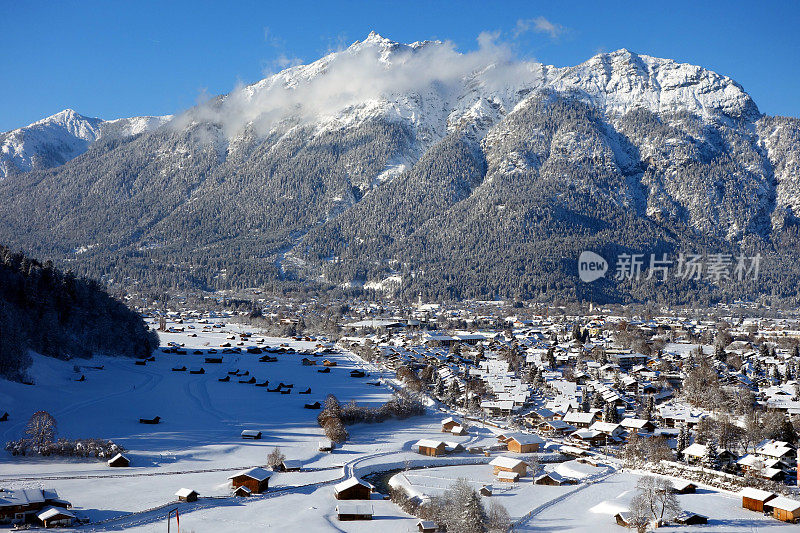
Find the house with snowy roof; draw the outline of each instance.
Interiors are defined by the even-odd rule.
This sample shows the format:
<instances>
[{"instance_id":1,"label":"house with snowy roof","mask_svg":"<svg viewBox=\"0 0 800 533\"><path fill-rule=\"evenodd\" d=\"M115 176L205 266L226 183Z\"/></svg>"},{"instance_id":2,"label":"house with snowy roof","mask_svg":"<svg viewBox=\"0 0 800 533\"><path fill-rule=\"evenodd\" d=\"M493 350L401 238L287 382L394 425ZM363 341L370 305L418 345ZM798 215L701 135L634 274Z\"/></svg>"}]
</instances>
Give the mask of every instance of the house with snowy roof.
<instances>
[{"instance_id":1,"label":"house with snowy roof","mask_svg":"<svg viewBox=\"0 0 800 533\"><path fill-rule=\"evenodd\" d=\"M238 473L228 478L231 482L232 489L235 489L240 486L246 486L252 493L259 494L268 490L268 486L272 473L262 468L256 467Z\"/></svg>"},{"instance_id":2,"label":"house with snowy roof","mask_svg":"<svg viewBox=\"0 0 800 533\"><path fill-rule=\"evenodd\" d=\"M334 486L334 495L337 500L369 500L372 492L372 485L357 478L352 477L339 483Z\"/></svg>"},{"instance_id":3,"label":"house with snowy roof","mask_svg":"<svg viewBox=\"0 0 800 533\"><path fill-rule=\"evenodd\" d=\"M527 472L527 464L523 461L519 459L506 456L498 456L491 461L489 465L493 466L494 474L497 475L501 472L513 472L524 478Z\"/></svg>"}]
</instances>

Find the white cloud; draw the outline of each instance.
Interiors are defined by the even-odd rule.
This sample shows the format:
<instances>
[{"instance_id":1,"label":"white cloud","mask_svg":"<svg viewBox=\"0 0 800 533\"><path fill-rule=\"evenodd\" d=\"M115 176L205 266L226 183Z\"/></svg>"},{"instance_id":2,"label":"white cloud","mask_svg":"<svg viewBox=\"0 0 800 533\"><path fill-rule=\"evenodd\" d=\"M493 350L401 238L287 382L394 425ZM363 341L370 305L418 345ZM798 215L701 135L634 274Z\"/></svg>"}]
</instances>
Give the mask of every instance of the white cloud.
<instances>
[{"instance_id":1,"label":"white cloud","mask_svg":"<svg viewBox=\"0 0 800 533\"><path fill-rule=\"evenodd\" d=\"M479 49L471 52L459 53L452 42L433 42L415 47L400 44L389 47L373 42L356 44L338 53L329 55L312 65L292 67L251 86L239 86L227 96L190 110L183 119L175 122L178 127L194 120L215 122L221 125L226 135L232 137L250 124L261 134L267 133L281 120L303 121L338 113L346 108L397 95L435 91L450 94L463 88L465 77L491 67L493 73L484 80L486 84L500 84L516 78L525 70L522 63L515 61L508 45L498 42L498 33L482 33L478 38ZM298 60L281 55L278 66L293 66Z\"/></svg>"},{"instance_id":2,"label":"white cloud","mask_svg":"<svg viewBox=\"0 0 800 533\"><path fill-rule=\"evenodd\" d=\"M537 33L543 33L548 34L551 39L556 39L565 33L568 29L563 26L553 22L542 16L529 19L519 19L513 32L514 36L517 37L529 31L533 31Z\"/></svg>"}]
</instances>

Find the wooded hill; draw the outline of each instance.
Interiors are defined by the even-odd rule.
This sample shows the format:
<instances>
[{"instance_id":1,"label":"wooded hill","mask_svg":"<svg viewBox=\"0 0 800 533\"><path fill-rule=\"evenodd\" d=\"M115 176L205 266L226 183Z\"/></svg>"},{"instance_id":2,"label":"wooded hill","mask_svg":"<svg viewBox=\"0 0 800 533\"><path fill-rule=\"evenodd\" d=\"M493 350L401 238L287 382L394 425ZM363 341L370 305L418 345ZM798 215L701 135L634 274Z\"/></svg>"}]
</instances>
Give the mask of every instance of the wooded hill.
<instances>
[{"instance_id":1,"label":"wooded hill","mask_svg":"<svg viewBox=\"0 0 800 533\"><path fill-rule=\"evenodd\" d=\"M0 246L0 375L17 380L23 379L31 361L29 351L65 360L76 357L87 358L97 354L132 357L144 357L149 355L158 343L157 335L148 329L140 315L112 297L96 281L77 277L70 272L62 273L50 263L43 264Z\"/></svg>"}]
</instances>

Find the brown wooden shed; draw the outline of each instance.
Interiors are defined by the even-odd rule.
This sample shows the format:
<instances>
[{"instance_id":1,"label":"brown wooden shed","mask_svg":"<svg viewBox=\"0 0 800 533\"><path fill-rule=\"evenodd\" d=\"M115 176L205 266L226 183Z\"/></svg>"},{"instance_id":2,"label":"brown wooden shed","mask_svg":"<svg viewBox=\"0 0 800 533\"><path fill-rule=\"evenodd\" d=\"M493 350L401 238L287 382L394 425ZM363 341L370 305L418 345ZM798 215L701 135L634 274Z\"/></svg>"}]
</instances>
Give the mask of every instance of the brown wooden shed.
<instances>
[{"instance_id":1,"label":"brown wooden shed","mask_svg":"<svg viewBox=\"0 0 800 533\"><path fill-rule=\"evenodd\" d=\"M764 504L777 497L777 495L771 492L753 488L747 487L738 494L742 497L742 507L757 512L764 512Z\"/></svg>"},{"instance_id":2,"label":"brown wooden shed","mask_svg":"<svg viewBox=\"0 0 800 533\"><path fill-rule=\"evenodd\" d=\"M767 506L772 508L774 518L785 522L796 523L800 518L800 501L795 500L784 497L777 497L768 501Z\"/></svg>"},{"instance_id":3,"label":"brown wooden shed","mask_svg":"<svg viewBox=\"0 0 800 533\"><path fill-rule=\"evenodd\" d=\"M109 459L107 463L109 467L130 467L130 462L128 458L124 456L120 453L119 453L113 457L114 458Z\"/></svg>"},{"instance_id":4,"label":"brown wooden shed","mask_svg":"<svg viewBox=\"0 0 800 533\"><path fill-rule=\"evenodd\" d=\"M443 420L441 424L441 431L447 433L451 432L454 427L461 425L459 421L454 418L450 417Z\"/></svg>"},{"instance_id":5,"label":"brown wooden shed","mask_svg":"<svg viewBox=\"0 0 800 533\"><path fill-rule=\"evenodd\" d=\"M538 436L533 434L514 434L506 440L507 450L511 452L520 453L529 453L538 452L539 449L544 440Z\"/></svg>"},{"instance_id":6,"label":"brown wooden shed","mask_svg":"<svg viewBox=\"0 0 800 533\"><path fill-rule=\"evenodd\" d=\"M192 502L197 501L199 494L195 491L191 489L187 488L182 488L174 494L179 498L179 501Z\"/></svg>"},{"instance_id":7,"label":"brown wooden shed","mask_svg":"<svg viewBox=\"0 0 800 533\"><path fill-rule=\"evenodd\" d=\"M519 459L505 456L498 456L489 463L493 467L495 476L501 472L512 472L522 477L526 476L527 470L527 464Z\"/></svg>"},{"instance_id":8,"label":"brown wooden shed","mask_svg":"<svg viewBox=\"0 0 800 533\"><path fill-rule=\"evenodd\" d=\"M268 486L269 480L272 474L267 470L258 468L252 468L229 477L233 489L243 486L247 487L252 493L259 494L268 490Z\"/></svg>"},{"instance_id":9,"label":"brown wooden shed","mask_svg":"<svg viewBox=\"0 0 800 533\"><path fill-rule=\"evenodd\" d=\"M340 503L336 508L337 516L340 521L372 520L373 514L373 510L371 504L365 503L346 502L344 503Z\"/></svg>"},{"instance_id":10,"label":"brown wooden shed","mask_svg":"<svg viewBox=\"0 0 800 533\"><path fill-rule=\"evenodd\" d=\"M368 500L371 498L372 486L354 477L353 477L341 482L334 486L334 495L337 500Z\"/></svg>"},{"instance_id":11,"label":"brown wooden shed","mask_svg":"<svg viewBox=\"0 0 800 533\"><path fill-rule=\"evenodd\" d=\"M427 439L422 439L415 444L418 449L418 453L429 456L437 456L444 455L447 447L446 442Z\"/></svg>"}]
</instances>

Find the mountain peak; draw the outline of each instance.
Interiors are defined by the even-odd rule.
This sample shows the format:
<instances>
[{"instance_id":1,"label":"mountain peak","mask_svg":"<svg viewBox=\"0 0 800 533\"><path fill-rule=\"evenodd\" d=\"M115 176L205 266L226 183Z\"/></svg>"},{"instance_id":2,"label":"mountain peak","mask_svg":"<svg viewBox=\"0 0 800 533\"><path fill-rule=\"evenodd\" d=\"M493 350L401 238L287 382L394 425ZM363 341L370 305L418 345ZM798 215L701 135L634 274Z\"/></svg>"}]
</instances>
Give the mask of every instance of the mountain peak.
<instances>
[{"instance_id":1,"label":"mountain peak","mask_svg":"<svg viewBox=\"0 0 800 533\"><path fill-rule=\"evenodd\" d=\"M350 47L350 49L360 49L369 46L376 46L382 48L392 48L399 45L399 43L386 38L374 31L371 31L367 37L362 41L355 41Z\"/></svg>"}]
</instances>

